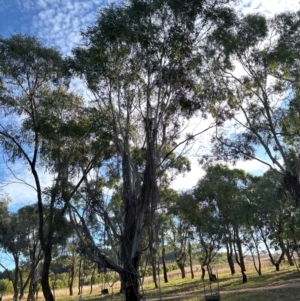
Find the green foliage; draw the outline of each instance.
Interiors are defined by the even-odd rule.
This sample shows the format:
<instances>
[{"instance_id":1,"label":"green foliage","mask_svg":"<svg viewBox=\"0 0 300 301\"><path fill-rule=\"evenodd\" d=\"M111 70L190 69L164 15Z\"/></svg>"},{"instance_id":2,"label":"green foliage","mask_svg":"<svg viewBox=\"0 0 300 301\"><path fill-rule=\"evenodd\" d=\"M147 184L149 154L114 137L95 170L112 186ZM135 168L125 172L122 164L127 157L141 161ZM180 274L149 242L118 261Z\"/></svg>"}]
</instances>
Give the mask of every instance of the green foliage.
<instances>
[{"instance_id":1,"label":"green foliage","mask_svg":"<svg viewBox=\"0 0 300 301\"><path fill-rule=\"evenodd\" d=\"M249 182L252 177L242 170L238 169L231 169L224 165L215 165L207 168L207 172L203 179L200 179L194 191L195 202L200 202L200 210L209 213L209 210L220 210L220 217L232 223L243 223L247 211L248 203L245 195L245 191Z\"/></svg>"},{"instance_id":2,"label":"green foliage","mask_svg":"<svg viewBox=\"0 0 300 301\"><path fill-rule=\"evenodd\" d=\"M1 295L6 294L13 294L14 291L13 288L12 282L7 279L0 279L0 293Z\"/></svg>"},{"instance_id":3,"label":"green foliage","mask_svg":"<svg viewBox=\"0 0 300 301\"><path fill-rule=\"evenodd\" d=\"M231 25L215 31L210 38L211 43L208 52L211 56L211 67L214 72L211 78L214 94L214 99L218 98L217 102L212 105L211 111L215 118L218 125L217 135L214 141L215 145L214 154L220 160L256 159L263 161L258 157L257 150L262 148L270 160L264 159L264 163L271 168L279 170L285 177L286 187L294 197L297 203L300 196L299 191L299 182L294 180L298 172L295 165L290 165L289 156L292 147L294 152L298 154L297 145L297 98L299 86L298 82L299 76L296 56L299 58L299 48L296 44L299 33L299 12L294 13L284 13L269 20L260 15L249 15L239 18ZM236 131L234 135L229 135L223 127L224 122L230 120ZM238 69L238 72L233 71L235 65Z\"/></svg>"},{"instance_id":4,"label":"green foliage","mask_svg":"<svg viewBox=\"0 0 300 301\"><path fill-rule=\"evenodd\" d=\"M170 272L176 270L178 270L178 265L167 265L167 271Z\"/></svg>"},{"instance_id":5,"label":"green foliage","mask_svg":"<svg viewBox=\"0 0 300 301\"><path fill-rule=\"evenodd\" d=\"M298 148L300 141L300 137L299 133L300 125L299 121L300 119L299 113L300 115L300 90L296 90L294 93L294 97L290 100L289 105L286 116L283 118L281 122L284 140L286 143L294 148ZM293 155L292 153L291 151L291 155ZM296 163L295 161L294 164Z\"/></svg>"},{"instance_id":6,"label":"green foliage","mask_svg":"<svg viewBox=\"0 0 300 301\"><path fill-rule=\"evenodd\" d=\"M64 63L59 52L52 48L44 46L34 37L24 35L16 34L7 39L0 38L0 66L2 74L6 77L16 80L19 84L24 86L29 93L34 91L34 89L39 88L50 82L57 86L61 84L64 77L67 73L67 69L64 67ZM25 77L27 76L32 79L38 79L37 82L31 82L32 86L28 83L28 78Z\"/></svg>"}]
</instances>

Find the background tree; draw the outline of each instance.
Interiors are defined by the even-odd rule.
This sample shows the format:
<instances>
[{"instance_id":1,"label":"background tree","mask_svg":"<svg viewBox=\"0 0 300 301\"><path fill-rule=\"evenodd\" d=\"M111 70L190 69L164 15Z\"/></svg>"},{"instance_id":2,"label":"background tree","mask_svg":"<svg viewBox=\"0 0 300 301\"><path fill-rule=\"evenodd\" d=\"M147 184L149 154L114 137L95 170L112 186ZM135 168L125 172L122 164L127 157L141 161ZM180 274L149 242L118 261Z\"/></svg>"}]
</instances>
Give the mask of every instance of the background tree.
<instances>
[{"instance_id":1,"label":"background tree","mask_svg":"<svg viewBox=\"0 0 300 301\"><path fill-rule=\"evenodd\" d=\"M194 191L195 199L201 204L200 207L209 208L212 212L212 216L217 217L223 229L222 240L227 250L227 256L229 265L232 273L235 273L233 256L240 267L243 278L243 283L247 281L246 270L244 259L243 242L243 233L248 216L247 215L249 204L245 193L251 176L246 174L243 170L235 169L230 170L227 166L221 165L207 167L207 172L203 179L200 179ZM220 228L215 229L220 230Z\"/></svg>"},{"instance_id":2,"label":"background tree","mask_svg":"<svg viewBox=\"0 0 300 301\"><path fill-rule=\"evenodd\" d=\"M24 230L24 224L21 223L18 218L17 213L10 213L8 210L8 205L9 199L5 198L0 201L0 214L1 218L0 227L0 244L3 250L11 255L13 259L14 265L14 269L13 273L8 272L7 268L2 263L1 265L8 273L9 279L13 285L13 300L17 301L19 296L20 288L24 283L20 283L21 279L20 275L22 274L20 264L22 253L26 245L26 235Z\"/></svg>"},{"instance_id":3,"label":"background tree","mask_svg":"<svg viewBox=\"0 0 300 301\"><path fill-rule=\"evenodd\" d=\"M289 194L284 189L282 186L282 175L269 169L263 176L259 178L251 188L251 193L249 197L250 202L255 206L256 212L254 213L255 219L253 224L259 233L260 237L266 248L271 262L275 267L278 272L280 264L286 254L289 247L288 245L290 233L289 229L294 227L289 223L293 215L291 211L292 201ZM272 250L272 249L279 253L278 257ZM292 262L291 257L289 262Z\"/></svg>"},{"instance_id":4,"label":"background tree","mask_svg":"<svg viewBox=\"0 0 300 301\"><path fill-rule=\"evenodd\" d=\"M28 286L28 291L27 300L32 301L36 300L39 287L40 283L41 274L41 270L43 254L41 246L39 239L38 231L39 227L38 218L38 209L36 205L25 206L20 208L17 213L19 222L22 224L23 234L26 241L26 246L22 252L23 254L22 259L23 266L27 267L29 272L26 279L20 275L22 279L20 287L20 293L19 300L24 296L24 291Z\"/></svg>"},{"instance_id":5,"label":"background tree","mask_svg":"<svg viewBox=\"0 0 300 301\"><path fill-rule=\"evenodd\" d=\"M294 105L299 93L299 68L298 64L299 56L299 45L294 42L299 36L299 13L286 13L269 20L263 16L255 14L242 17L236 20L234 26L215 31L211 38L212 44L211 52L215 55L213 61L219 68L215 68L213 83L217 84L213 89L219 101L212 111L219 123L214 140L214 155L225 160L250 159L255 159L280 172L283 176L285 186L295 199L297 205L300 194L298 164L293 165L289 159L290 152L294 152L299 163L299 154L295 143L290 143L295 133L297 123L289 123L287 119L296 114ZM229 135L228 127L234 129L234 135ZM260 156L261 151L265 153L265 157Z\"/></svg>"},{"instance_id":6,"label":"background tree","mask_svg":"<svg viewBox=\"0 0 300 301\"><path fill-rule=\"evenodd\" d=\"M215 256L217 255L222 245L222 240L223 234L222 227L222 223L219 218L215 213L215 211L209 203L197 198L197 191L195 194L193 189L182 195L182 197L179 203L181 213L185 216L185 219L189 220L191 224L195 229L193 234L198 242L198 248L200 251L199 259L201 266L202 273L201 278L204 279L206 270L207 267L209 274L210 279L214 278L210 274L210 265Z\"/></svg>"},{"instance_id":7,"label":"background tree","mask_svg":"<svg viewBox=\"0 0 300 301\"><path fill-rule=\"evenodd\" d=\"M191 229L190 223L184 220L181 215L177 214L172 210L173 212L169 214L170 218L170 231L169 244L171 245L175 255L175 259L178 266L181 272L181 277L184 278L186 277L185 268L188 257L188 251L189 233Z\"/></svg>"}]
</instances>

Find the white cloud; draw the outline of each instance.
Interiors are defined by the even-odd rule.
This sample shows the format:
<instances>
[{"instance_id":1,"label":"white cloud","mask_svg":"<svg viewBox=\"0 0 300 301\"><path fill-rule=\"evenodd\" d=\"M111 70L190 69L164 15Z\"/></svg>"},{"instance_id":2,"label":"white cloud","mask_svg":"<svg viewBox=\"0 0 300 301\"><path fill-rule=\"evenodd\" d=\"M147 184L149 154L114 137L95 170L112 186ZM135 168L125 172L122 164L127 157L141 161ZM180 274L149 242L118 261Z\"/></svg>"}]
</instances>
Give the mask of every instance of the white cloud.
<instances>
[{"instance_id":1,"label":"white cloud","mask_svg":"<svg viewBox=\"0 0 300 301\"><path fill-rule=\"evenodd\" d=\"M198 162L198 158L194 157L190 158L189 158L191 162L191 171L184 175L179 175L171 184L171 188L178 191L183 191L191 188L195 186L200 178L201 178L205 175L205 171L199 166Z\"/></svg>"},{"instance_id":2,"label":"white cloud","mask_svg":"<svg viewBox=\"0 0 300 301\"><path fill-rule=\"evenodd\" d=\"M238 11L243 14L254 13L260 13L264 14L269 17L271 17L277 14L281 13L285 11L294 10L300 9L300 6L298 1L292 0L251 0L253 1L245 0L238 0L235 6Z\"/></svg>"},{"instance_id":3,"label":"white cloud","mask_svg":"<svg viewBox=\"0 0 300 301\"><path fill-rule=\"evenodd\" d=\"M197 160L201 158L194 157L190 158L191 163L191 171L184 175L180 175L172 182L171 187L175 190L182 191L193 188L197 183L205 174L204 170L199 164ZM233 169L233 168L245 170L246 172L257 176L260 176L270 168L265 164L256 160L248 160L246 161L238 161L235 165L228 163L224 163Z\"/></svg>"},{"instance_id":4,"label":"white cloud","mask_svg":"<svg viewBox=\"0 0 300 301\"><path fill-rule=\"evenodd\" d=\"M242 169L246 171L248 173L255 175L261 175L266 171L267 171L269 167L261 162L257 160L250 160L246 161L239 161L234 165L230 164L228 165L232 168Z\"/></svg>"},{"instance_id":5,"label":"white cloud","mask_svg":"<svg viewBox=\"0 0 300 301\"><path fill-rule=\"evenodd\" d=\"M58 48L63 54L70 54L71 49L79 43L81 39L80 32L85 29L90 25L92 25L95 21L96 14L102 5L107 3L104 1L73 1L69 0L54 2L46 0L39 0L37 3L38 13L34 14L32 21L32 32L39 38L46 42L46 43Z\"/></svg>"}]
</instances>

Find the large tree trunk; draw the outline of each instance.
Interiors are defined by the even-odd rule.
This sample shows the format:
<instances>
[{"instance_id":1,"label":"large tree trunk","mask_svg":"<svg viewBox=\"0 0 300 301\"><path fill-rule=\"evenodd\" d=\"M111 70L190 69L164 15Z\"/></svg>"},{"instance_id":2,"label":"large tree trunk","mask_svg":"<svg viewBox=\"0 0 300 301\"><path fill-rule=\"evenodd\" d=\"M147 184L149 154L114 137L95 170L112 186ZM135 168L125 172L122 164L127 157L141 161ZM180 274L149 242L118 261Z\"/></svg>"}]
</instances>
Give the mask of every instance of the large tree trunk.
<instances>
[{"instance_id":1,"label":"large tree trunk","mask_svg":"<svg viewBox=\"0 0 300 301\"><path fill-rule=\"evenodd\" d=\"M34 278L30 280L29 290L28 292L27 301L33 301L37 300L38 292L38 284L39 280L35 278Z\"/></svg>"},{"instance_id":2,"label":"large tree trunk","mask_svg":"<svg viewBox=\"0 0 300 301\"><path fill-rule=\"evenodd\" d=\"M37 245L35 245L35 247L29 251L31 260L29 278L28 277L29 282L29 286L27 298L27 301L35 301L36 299L36 293L37 291L40 278L40 267L41 263L40 258L41 260L41 255L40 250L37 249Z\"/></svg>"},{"instance_id":3,"label":"large tree trunk","mask_svg":"<svg viewBox=\"0 0 300 301\"><path fill-rule=\"evenodd\" d=\"M129 137L125 135L125 142L123 152L123 201L125 214L124 223L124 231L122 237L122 257L124 268L122 277L124 284L126 301L136 301L140 300L138 266L139 268L140 254L139 246L143 230L147 227L152 227L153 223L153 214L155 210L158 199L158 192L156 180L154 143L156 135L156 130L153 125L150 110L150 103L146 103L148 112L145 120L146 138L147 145L146 154L146 161L142 184L140 190L133 185L132 175L133 171L131 167L129 155ZM139 174L135 176L139 179Z\"/></svg>"},{"instance_id":4,"label":"large tree trunk","mask_svg":"<svg viewBox=\"0 0 300 301\"><path fill-rule=\"evenodd\" d=\"M202 264L201 269L201 279L204 280L206 271L204 266Z\"/></svg>"},{"instance_id":5,"label":"large tree trunk","mask_svg":"<svg viewBox=\"0 0 300 301\"><path fill-rule=\"evenodd\" d=\"M13 297L13 301L18 301L18 296L19 292L18 288L19 276L19 256L15 255L17 256L14 256L15 265L15 269L13 285L14 292Z\"/></svg>"},{"instance_id":6,"label":"large tree trunk","mask_svg":"<svg viewBox=\"0 0 300 301\"><path fill-rule=\"evenodd\" d=\"M288 262L290 266L294 266L295 265L293 261L292 257L290 253L290 251L287 247L286 249L286 252L285 252Z\"/></svg>"},{"instance_id":7,"label":"large tree trunk","mask_svg":"<svg viewBox=\"0 0 300 301\"><path fill-rule=\"evenodd\" d=\"M50 266L52 258L51 253L51 249L48 248L45 253L45 250L44 253L44 259L42 271L41 283L44 297L46 301L53 301L55 300L53 294L52 294L49 282L49 276Z\"/></svg>"},{"instance_id":8,"label":"large tree trunk","mask_svg":"<svg viewBox=\"0 0 300 301\"><path fill-rule=\"evenodd\" d=\"M132 260L129 264L124 267L124 270L121 276L121 280L123 283L123 287L124 291L123 292L125 296L125 300L128 301L132 300L133 301L139 301L140 299L139 286L139 277L137 273L138 267L139 258L134 259L136 260Z\"/></svg>"},{"instance_id":9,"label":"large tree trunk","mask_svg":"<svg viewBox=\"0 0 300 301\"><path fill-rule=\"evenodd\" d=\"M185 269L185 264L181 262L177 262L177 264L181 272L181 277L183 280L186 276Z\"/></svg>"},{"instance_id":10,"label":"large tree trunk","mask_svg":"<svg viewBox=\"0 0 300 301\"><path fill-rule=\"evenodd\" d=\"M138 264L139 266L139 255L138 251L139 235L141 233L136 233L138 226L141 226L142 222L138 220L142 218L138 212L138 201L135 195L132 187L130 166L128 156L125 154L123 157L123 200L125 213L124 228L125 228L122 237L121 248L122 246L122 259L124 270L121 276L122 286L126 301L138 301L139 299ZM138 229L139 231L142 229Z\"/></svg>"},{"instance_id":11,"label":"large tree trunk","mask_svg":"<svg viewBox=\"0 0 300 301\"><path fill-rule=\"evenodd\" d=\"M35 301L35 295L34 284L34 280L32 277L30 280L28 293L27 297L27 301Z\"/></svg>"},{"instance_id":12,"label":"large tree trunk","mask_svg":"<svg viewBox=\"0 0 300 301\"><path fill-rule=\"evenodd\" d=\"M247 281L247 276L245 272L243 270L242 273L242 283L246 283Z\"/></svg>"},{"instance_id":13,"label":"large tree trunk","mask_svg":"<svg viewBox=\"0 0 300 301\"><path fill-rule=\"evenodd\" d=\"M181 250L179 250L179 254L175 254L176 256L176 262L181 272L181 275L182 279L186 277L185 270L186 255L185 251Z\"/></svg>"},{"instance_id":14,"label":"large tree trunk","mask_svg":"<svg viewBox=\"0 0 300 301\"><path fill-rule=\"evenodd\" d=\"M32 267L31 266L32 270L30 272L31 275L29 285L28 293L27 297L27 301L35 301L36 290L37 288L38 278L36 274L37 274L36 268Z\"/></svg>"}]
</instances>

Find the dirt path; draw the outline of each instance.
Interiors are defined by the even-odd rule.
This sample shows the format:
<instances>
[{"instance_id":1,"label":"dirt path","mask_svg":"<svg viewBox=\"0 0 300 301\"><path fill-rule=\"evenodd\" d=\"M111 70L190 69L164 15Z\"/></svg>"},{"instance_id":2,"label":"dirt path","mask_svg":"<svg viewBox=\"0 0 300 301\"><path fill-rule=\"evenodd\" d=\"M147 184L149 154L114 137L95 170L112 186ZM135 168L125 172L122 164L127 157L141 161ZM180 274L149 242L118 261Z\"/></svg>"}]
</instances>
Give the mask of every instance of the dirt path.
<instances>
[{"instance_id":1,"label":"dirt path","mask_svg":"<svg viewBox=\"0 0 300 301\"><path fill-rule=\"evenodd\" d=\"M293 287L299 287L300 289L300 281L296 282L297 281L293 281L285 283L281 284L275 285L270 285L263 287L243 288L239 289L225 290L220 290L220 294L226 294L239 292L254 291L270 290ZM155 301L179 299L183 299L197 297L204 297L204 295L203 291L198 291L200 292L187 293L183 293L179 295L174 296L164 296L160 298L161 297L149 298L145 297L145 298L141 300L150 301Z\"/></svg>"}]
</instances>

